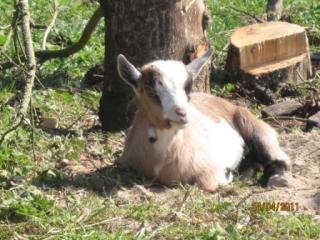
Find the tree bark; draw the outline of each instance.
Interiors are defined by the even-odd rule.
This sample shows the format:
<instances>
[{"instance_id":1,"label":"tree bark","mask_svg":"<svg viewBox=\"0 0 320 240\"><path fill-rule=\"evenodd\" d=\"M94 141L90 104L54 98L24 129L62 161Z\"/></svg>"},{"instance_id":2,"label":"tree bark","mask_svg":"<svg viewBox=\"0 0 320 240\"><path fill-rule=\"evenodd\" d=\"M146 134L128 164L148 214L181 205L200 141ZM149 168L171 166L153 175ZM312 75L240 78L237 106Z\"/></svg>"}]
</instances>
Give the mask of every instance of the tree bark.
<instances>
[{"instance_id":1,"label":"tree bark","mask_svg":"<svg viewBox=\"0 0 320 240\"><path fill-rule=\"evenodd\" d=\"M158 59L172 59L181 60L186 64L206 51L209 46L206 34L206 27L208 23L208 14L203 0L155 0L151 1L145 0L136 1L132 0L122 0L109 2L105 0L100 0L101 5L104 10L106 28L105 71L104 88L102 97L100 101L100 117L104 129L113 131L128 127L131 121L134 110L129 103L133 97L131 89L121 80L116 70L116 56L121 53L125 55L131 62L137 66L141 66L146 63ZM209 75L209 66L202 73L195 83L195 90L206 92L210 92Z\"/></svg>"},{"instance_id":2,"label":"tree bark","mask_svg":"<svg viewBox=\"0 0 320 240\"><path fill-rule=\"evenodd\" d=\"M36 63L34 50L32 37L30 27L30 16L29 9L28 0L20 0L19 5L21 13L22 21L22 34L24 47L27 61L26 65L27 69L27 73L25 81L26 81L25 86L24 92L21 105L20 108L20 112L23 116L24 115L28 112L27 111L30 101L32 93L36 71Z\"/></svg>"},{"instance_id":3,"label":"tree bark","mask_svg":"<svg viewBox=\"0 0 320 240\"><path fill-rule=\"evenodd\" d=\"M267 20L270 21L276 21L280 20L282 14L283 4L283 0L268 0L267 7Z\"/></svg>"}]
</instances>

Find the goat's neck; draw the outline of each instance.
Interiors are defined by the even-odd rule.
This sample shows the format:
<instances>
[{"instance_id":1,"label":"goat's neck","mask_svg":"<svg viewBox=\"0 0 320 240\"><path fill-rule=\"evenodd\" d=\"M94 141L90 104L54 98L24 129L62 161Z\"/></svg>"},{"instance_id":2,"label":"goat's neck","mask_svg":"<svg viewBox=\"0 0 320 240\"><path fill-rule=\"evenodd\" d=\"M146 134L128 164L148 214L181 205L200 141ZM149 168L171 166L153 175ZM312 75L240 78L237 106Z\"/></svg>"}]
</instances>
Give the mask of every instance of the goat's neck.
<instances>
[{"instance_id":1,"label":"goat's neck","mask_svg":"<svg viewBox=\"0 0 320 240\"><path fill-rule=\"evenodd\" d=\"M137 115L138 113L138 118L144 122L149 126L160 129L166 129L170 128L170 123L161 116L160 113L154 113L156 112L149 110L152 108L143 103L139 103L138 110Z\"/></svg>"}]
</instances>

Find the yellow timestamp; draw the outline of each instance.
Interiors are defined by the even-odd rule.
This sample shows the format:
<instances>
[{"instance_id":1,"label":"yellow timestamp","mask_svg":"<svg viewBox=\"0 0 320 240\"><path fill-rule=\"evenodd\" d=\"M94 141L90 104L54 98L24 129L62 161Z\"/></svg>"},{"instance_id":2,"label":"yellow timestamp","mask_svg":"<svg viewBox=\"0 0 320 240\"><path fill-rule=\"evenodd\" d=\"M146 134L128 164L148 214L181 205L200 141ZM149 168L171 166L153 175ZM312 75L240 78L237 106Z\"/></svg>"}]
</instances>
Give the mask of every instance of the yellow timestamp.
<instances>
[{"instance_id":1,"label":"yellow timestamp","mask_svg":"<svg viewBox=\"0 0 320 240\"><path fill-rule=\"evenodd\" d=\"M254 211L271 211L269 210L278 211L291 211L291 212L300 210L299 209L299 203L297 202L252 202L251 205L251 209Z\"/></svg>"}]
</instances>

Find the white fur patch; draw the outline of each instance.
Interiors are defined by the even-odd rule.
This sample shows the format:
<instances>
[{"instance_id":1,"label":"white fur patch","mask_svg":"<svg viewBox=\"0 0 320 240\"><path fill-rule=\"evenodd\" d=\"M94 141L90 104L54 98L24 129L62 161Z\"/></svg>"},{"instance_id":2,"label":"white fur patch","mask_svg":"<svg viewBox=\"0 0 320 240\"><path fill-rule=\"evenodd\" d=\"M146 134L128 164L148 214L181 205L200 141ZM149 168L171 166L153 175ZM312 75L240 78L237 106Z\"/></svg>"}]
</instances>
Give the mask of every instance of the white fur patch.
<instances>
[{"instance_id":1,"label":"white fur patch","mask_svg":"<svg viewBox=\"0 0 320 240\"><path fill-rule=\"evenodd\" d=\"M217 181L221 184L225 184L226 178L226 172L227 168L234 170L239 164L242 158L243 154L244 141L237 131L227 122L223 118L217 123L206 116L202 114L192 107L191 110L193 119L192 121L194 126L192 129L193 137L194 137L193 141L202 146L207 155L207 158L203 159L206 163L203 164L208 164L221 169L221 173Z\"/></svg>"},{"instance_id":2,"label":"white fur patch","mask_svg":"<svg viewBox=\"0 0 320 240\"><path fill-rule=\"evenodd\" d=\"M157 84L155 88L160 98L162 104L163 110L163 118L171 120L176 121L180 120L175 111L177 107L184 108L187 112L189 106L187 97L184 89L186 81L188 78L188 74L185 65L181 62L175 61L169 60L171 61L156 61L152 63L160 72L162 76L163 80L163 85Z\"/></svg>"},{"instance_id":3,"label":"white fur patch","mask_svg":"<svg viewBox=\"0 0 320 240\"><path fill-rule=\"evenodd\" d=\"M227 168L234 170L238 166L242 158L243 154L244 141L237 131L232 128L229 123L222 119L218 122L215 122L201 113L192 106L189 107L190 119L189 124L183 129L178 129L172 128L168 130L161 130L157 129L157 133L158 141L154 144L155 150L165 159L167 151L172 140L177 141L189 141L185 146L189 148L194 148L190 152L194 154L194 156L190 156L190 163L201 167L214 169L213 175L214 175L218 184L223 185L227 184L232 180L232 176L227 177L226 174ZM158 175L163 167L166 163L162 160L154 169L156 176ZM188 139L184 139L184 131L189 131Z\"/></svg>"}]
</instances>

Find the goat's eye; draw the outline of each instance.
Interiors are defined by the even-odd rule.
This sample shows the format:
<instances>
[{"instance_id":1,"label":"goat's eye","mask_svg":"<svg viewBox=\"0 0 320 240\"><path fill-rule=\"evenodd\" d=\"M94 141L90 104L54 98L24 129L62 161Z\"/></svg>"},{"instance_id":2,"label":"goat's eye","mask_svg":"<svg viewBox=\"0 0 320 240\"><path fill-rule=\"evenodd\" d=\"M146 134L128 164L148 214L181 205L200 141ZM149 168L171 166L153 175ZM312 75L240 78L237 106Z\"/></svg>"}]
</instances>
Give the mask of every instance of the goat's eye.
<instances>
[{"instance_id":1,"label":"goat's eye","mask_svg":"<svg viewBox=\"0 0 320 240\"><path fill-rule=\"evenodd\" d=\"M151 78L146 81L146 86L149 87L154 88L155 84L155 80Z\"/></svg>"},{"instance_id":2,"label":"goat's eye","mask_svg":"<svg viewBox=\"0 0 320 240\"><path fill-rule=\"evenodd\" d=\"M156 92L155 89L149 86L146 86L145 89L147 94L151 100L152 100L159 105L161 105L161 101L159 96Z\"/></svg>"},{"instance_id":3,"label":"goat's eye","mask_svg":"<svg viewBox=\"0 0 320 240\"><path fill-rule=\"evenodd\" d=\"M161 86L163 86L163 82L160 80L157 79L155 80L157 83L158 84Z\"/></svg>"},{"instance_id":4,"label":"goat's eye","mask_svg":"<svg viewBox=\"0 0 320 240\"><path fill-rule=\"evenodd\" d=\"M185 91L187 95L189 95L192 89L192 81L190 80L188 80L185 85Z\"/></svg>"}]
</instances>

